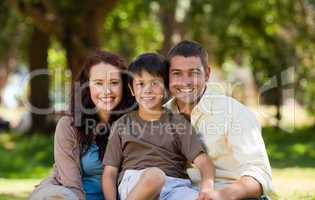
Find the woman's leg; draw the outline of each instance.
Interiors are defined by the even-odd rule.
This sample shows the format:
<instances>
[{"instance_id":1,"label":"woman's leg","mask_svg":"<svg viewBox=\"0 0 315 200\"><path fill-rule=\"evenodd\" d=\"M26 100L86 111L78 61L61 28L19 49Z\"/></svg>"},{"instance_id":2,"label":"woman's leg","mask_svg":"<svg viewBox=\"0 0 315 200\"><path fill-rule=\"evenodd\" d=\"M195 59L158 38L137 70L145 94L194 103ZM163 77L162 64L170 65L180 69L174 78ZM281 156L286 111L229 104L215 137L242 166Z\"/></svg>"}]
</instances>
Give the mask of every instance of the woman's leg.
<instances>
[{"instance_id":1,"label":"woman's leg","mask_svg":"<svg viewBox=\"0 0 315 200\"><path fill-rule=\"evenodd\" d=\"M29 200L79 200L77 196L69 189L63 186L50 184L47 184L43 185L39 185L31 194L29 198Z\"/></svg>"}]
</instances>

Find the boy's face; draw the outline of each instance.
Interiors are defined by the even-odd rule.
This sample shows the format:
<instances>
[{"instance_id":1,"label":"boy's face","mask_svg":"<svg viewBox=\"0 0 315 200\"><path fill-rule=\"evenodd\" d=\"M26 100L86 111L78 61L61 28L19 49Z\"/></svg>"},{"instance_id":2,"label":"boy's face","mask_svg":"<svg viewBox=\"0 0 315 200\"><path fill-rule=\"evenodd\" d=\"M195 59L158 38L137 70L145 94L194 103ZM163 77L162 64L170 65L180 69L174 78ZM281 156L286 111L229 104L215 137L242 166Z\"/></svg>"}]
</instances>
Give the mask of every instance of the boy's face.
<instances>
[{"instance_id":1,"label":"boy's face","mask_svg":"<svg viewBox=\"0 0 315 200\"><path fill-rule=\"evenodd\" d=\"M164 97L164 88L165 90L164 83L162 77L154 76L145 71L142 71L141 74L135 74L133 77L132 87L131 89L132 93L135 97L136 100L139 105L139 107L144 109L149 112L149 111L160 110L162 106L162 102Z\"/></svg>"},{"instance_id":2,"label":"boy's face","mask_svg":"<svg viewBox=\"0 0 315 200\"><path fill-rule=\"evenodd\" d=\"M208 68L206 70L203 66L200 58L193 56L189 57L179 56L174 56L170 61L169 82L169 86L171 95L175 97L177 101L183 104L194 104L202 94L206 85L206 81L208 80L210 71Z\"/></svg>"}]
</instances>

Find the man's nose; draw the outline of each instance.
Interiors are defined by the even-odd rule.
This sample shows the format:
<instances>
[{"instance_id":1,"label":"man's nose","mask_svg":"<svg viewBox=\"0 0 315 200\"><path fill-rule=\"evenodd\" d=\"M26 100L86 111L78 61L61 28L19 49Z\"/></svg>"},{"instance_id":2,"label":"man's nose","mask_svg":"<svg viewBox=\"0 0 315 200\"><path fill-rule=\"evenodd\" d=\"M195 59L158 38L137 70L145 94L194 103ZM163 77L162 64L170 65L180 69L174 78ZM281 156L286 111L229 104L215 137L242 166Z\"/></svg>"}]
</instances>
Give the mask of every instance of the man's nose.
<instances>
[{"instance_id":1,"label":"man's nose","mask_svg":"<svg viewBox=\"0 0 315 200\"><path fill-rule=\"evenodd\" d=\"M193 77L190 76L186 74L187 75L183 75L180 81L183 85L192 85L194 82Z\"/></svg>"}]
</instances>

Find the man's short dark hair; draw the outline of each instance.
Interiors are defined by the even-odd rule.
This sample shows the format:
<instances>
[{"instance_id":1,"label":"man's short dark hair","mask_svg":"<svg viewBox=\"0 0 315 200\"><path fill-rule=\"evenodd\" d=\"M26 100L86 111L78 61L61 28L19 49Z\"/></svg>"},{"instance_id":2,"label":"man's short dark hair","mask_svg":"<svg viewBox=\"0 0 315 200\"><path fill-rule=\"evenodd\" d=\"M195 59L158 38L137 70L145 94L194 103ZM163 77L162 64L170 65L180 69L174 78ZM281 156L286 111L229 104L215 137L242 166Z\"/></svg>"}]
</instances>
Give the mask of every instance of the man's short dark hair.
<instances>
[{"instance_id":1,"label":"man's short dark hair","mask_svg":"<svg viewBox=\"0 0 315 200\"><path fill-rule=\"evenodd\" d=\"M131 62L128 68L128 71L133 75L138 74L136 75L141 75L142 72L147 72L153 76L157 76L163 78L165 88L168 88L168 84L169 80L168 75L169 66L164 56L161 55L156 53L146 53L139 55L135 60ZM130 77L129 82L130 85L132 85L132 77Z\"/></svg>"},{"instance_id":2,"label":"man's short dark hair","mask_svg":"<svg viewBox=\"0 0 315 200\"><path fill-rule=\"evenodd\" d=\"M189 57L193 56L195 57L199 57L205 69L206 68L208 67L208 54L206 50L198 43L194 41L183 40L177 44L172 48L171 48L167 54L167 60L170 62L171 59L176 56L180 56Z\"/></svg>"}]
</instances>

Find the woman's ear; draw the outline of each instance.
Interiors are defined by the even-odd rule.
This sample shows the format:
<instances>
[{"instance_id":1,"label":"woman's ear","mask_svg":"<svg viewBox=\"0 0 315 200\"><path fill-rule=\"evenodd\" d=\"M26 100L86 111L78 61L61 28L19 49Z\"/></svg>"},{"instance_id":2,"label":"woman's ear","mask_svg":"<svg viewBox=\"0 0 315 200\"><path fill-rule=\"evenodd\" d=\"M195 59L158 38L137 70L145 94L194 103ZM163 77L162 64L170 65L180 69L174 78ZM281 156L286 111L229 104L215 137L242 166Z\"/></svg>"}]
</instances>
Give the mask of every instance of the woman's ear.
<instances>
[{"instance_id":1,"label":"woman's ear","mask_svg":"<svg viewBox=\"0 0 315 200\"><path fill-rule=\"evenodd\" d=\"M128 86L129 90L130 89L132 96L135 96L131 85L129 83Z\"/></svg>"}]
</instances>

